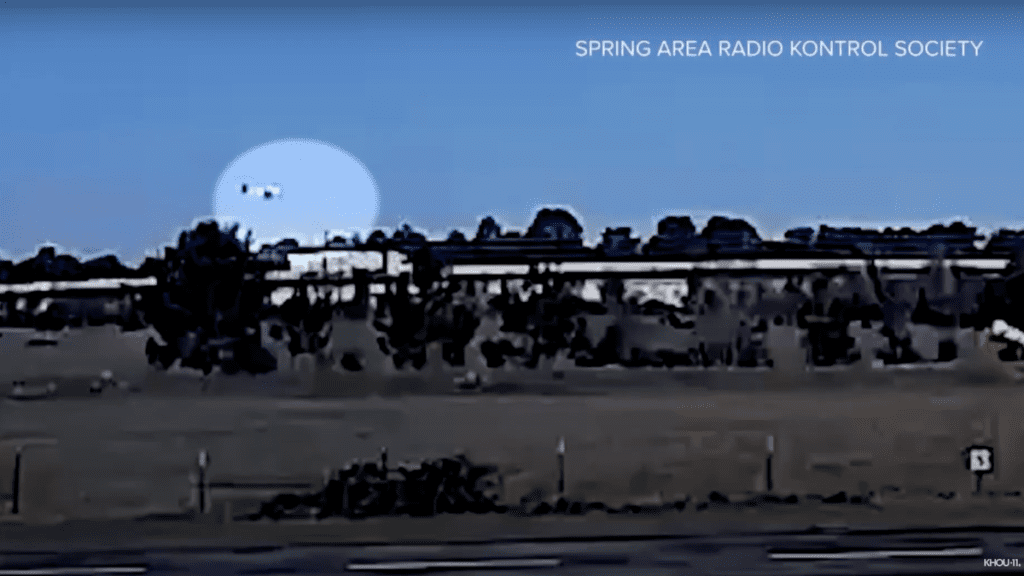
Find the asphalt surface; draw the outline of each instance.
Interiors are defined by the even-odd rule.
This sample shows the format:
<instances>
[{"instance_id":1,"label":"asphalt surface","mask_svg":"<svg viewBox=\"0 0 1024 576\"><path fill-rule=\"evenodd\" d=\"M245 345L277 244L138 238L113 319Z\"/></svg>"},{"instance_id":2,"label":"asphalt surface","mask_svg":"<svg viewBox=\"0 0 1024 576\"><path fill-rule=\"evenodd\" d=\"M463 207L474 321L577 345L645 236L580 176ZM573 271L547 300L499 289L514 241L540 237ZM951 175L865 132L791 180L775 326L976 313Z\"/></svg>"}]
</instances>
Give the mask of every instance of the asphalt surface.
<instances>
[{"instance_id":1,"label":"asphalt surface","mask_svg":"<svg viewBox=\"0 0 1024 576\"><path fill-rule=\"evenodd\" d=\"M831 529L815 529L768 534L746 533L681 536L557 538L398 544L358 543L331 545L313 542L300 542L279 546L194 546L133 548L128 541L119 550L29 551L6 549L0 552L0 575L93 574L181 574L208 575L457 573L464 574L763 574L952 574L1020 571L1024 552L1024 529L978 529L865 532ZM1001 565L986 566L985 560L999 560Z\"/></svg>"}]
</instances>

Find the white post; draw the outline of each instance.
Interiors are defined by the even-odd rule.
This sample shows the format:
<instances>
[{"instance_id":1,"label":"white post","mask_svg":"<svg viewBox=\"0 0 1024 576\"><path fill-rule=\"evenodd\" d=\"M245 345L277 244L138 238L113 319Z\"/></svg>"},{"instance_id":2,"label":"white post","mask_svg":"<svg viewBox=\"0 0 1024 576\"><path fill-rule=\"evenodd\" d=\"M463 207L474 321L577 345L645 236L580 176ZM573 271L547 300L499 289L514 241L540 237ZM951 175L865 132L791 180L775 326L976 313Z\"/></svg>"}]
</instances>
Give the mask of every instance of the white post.
<instances>
[{"instance_id":1,"label":"white post","mask_svg":"<svg viewBox=\"0 0 1024 576\"><path fill-rule=\"evenodd\" d=\"M564 469L565 445L565 441L564 437L560 437L557 451L559 472L557 491L561 497L564 493L564 482L565 478Z\"/></svg>"},{"instance_id":2,"label":"white post","mask_svg":"<svg viewBox=\"0 0 1024 576\"><path fill-rule=\"evenodd\" d=\"M207 493L206 470L209 463L209 458L206 450L202 449L199 453L198 458L199 474L198 478L199 488L199 509L200 513L205 513L207 510L208 500Z\"/></svg>"}]
</instances>

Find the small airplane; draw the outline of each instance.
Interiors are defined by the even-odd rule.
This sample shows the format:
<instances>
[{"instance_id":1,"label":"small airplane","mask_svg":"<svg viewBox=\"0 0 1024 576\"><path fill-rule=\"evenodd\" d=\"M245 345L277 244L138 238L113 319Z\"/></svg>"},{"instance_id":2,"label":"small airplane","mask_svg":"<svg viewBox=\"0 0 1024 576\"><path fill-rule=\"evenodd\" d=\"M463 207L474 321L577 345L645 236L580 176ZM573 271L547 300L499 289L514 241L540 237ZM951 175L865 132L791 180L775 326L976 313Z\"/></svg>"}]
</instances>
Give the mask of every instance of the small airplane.
<instances>
[{"instance_id":1,"label":"small airplane","mask_svg":"<svg viewBox=\"0 0 1024 576\"><path fill-rule=\"evenodd\" d=\"M281 196L281 185L255 186L250 186L244 182L241 186L241 193L244 195L261 196L266 200Z\"/></svg>"}]
</instances>

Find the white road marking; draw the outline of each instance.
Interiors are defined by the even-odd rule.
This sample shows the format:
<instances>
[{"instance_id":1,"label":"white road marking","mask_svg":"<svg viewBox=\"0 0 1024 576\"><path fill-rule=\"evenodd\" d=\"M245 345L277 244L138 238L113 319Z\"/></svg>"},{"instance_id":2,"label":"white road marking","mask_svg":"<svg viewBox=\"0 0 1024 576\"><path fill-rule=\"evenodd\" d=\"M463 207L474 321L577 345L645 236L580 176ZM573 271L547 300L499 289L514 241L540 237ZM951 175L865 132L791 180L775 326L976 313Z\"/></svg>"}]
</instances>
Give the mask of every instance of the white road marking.
<instances>
[{"instance_id":1,"label":"white road marking","mask_svg":"<svg viewBox=\"0 0 1024 576\"><path fill-rule=\"evenodd\" d=\"M351 563L346 566L347 571L412 571L435 570L468 569L515 569L538 568L553 568L561 565L561 559L497 559L495 560L459 560L425 561L386 562L370 563Z\"/></svg>"},{"instance_id":2,"label":"white road marking","mask_svg":"<svg viewBox=\"0 0 1024 576\"><path fill-rule=\"evenodd\" d=\"M819 553L770 553L769 557L773 560L865 560L915 557L919 558L940 557L977 557L983 554L983 548L976 547L974 548L954 548L935 550L873 550L829 553L825 552Z\"/></svg>"},{"instance_id":3,"label":"white road marking","mask_svg":"<svg viewBox=\"0 0 1024 576\"><path fill-rule=\"evenodd\" d=\"M0 576L84 576L114 574L145 574L148 568L142 567L68 567L66 568L56 568L0 569Z\"/></svg>"}]
</instances>

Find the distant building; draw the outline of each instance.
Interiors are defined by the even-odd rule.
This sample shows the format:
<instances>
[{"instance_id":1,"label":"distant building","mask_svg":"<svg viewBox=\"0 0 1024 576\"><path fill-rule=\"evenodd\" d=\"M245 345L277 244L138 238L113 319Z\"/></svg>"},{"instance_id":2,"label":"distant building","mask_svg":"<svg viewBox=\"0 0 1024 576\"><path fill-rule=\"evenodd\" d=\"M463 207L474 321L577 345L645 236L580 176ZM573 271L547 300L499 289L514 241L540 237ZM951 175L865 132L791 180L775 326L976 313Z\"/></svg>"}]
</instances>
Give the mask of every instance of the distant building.
<instances>
[{"instance_id":1,"label":"distant building","mask_svg":"<svg viewBox=\"0 0 1024 576\"><path fill-rule=\"evenodd\" d=\"M332 275L340 274L347 277L352 276L354 270L363 270L374 272L383 270L385 264L384 255L381 251L351 248L340 249L320 249L314 250L304 249L291 251L285 255L286 268L292 276L297 277L307 273L314 273L318 275L325 273ZM391 260L398 262L402 260L397 253L392 253Z\"/></svg>"}]
</instances>

